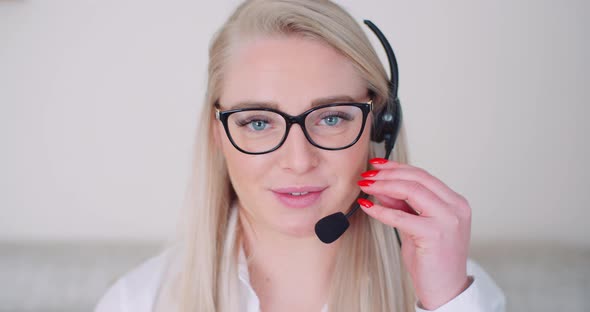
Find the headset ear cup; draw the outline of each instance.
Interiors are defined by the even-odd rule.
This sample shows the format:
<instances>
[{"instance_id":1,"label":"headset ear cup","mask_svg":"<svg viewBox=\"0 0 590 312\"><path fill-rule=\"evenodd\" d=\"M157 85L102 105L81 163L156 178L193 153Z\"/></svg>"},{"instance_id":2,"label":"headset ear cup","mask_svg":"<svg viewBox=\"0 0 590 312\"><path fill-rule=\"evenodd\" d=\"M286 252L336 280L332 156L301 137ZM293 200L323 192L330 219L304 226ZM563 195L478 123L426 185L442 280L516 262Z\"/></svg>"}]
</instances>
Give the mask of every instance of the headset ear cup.
<instances>
[{"instance_id":1,"label":"headset ear cup","mask_svg":"<svg viewBox=\"0 0 590 312\"><path fill-rule=\"evenodd\" d=\"M373 127L372 125L371 134L371 140L377 143L381 143L384 139L384 135L383 131L384 127L383 115L387 108L385 105L383 108L378 111L374 112Z\"/></svg>"},{"instance_id":2,"label":"headset ear cup","mask_svg":"<svg viewBox=\"0 0 590 312\"><path fill-rule=\"evenodd\" d=\"M374 141L379 143L385 140L386 155L389 155L393 149L401 123L402 118L401 113L401 105L397 95L398 93L399 82L397 61L392 48L388 41L378 27L368 20L364 20L365 24L372 30L384 47L389 63L390 74L389 91L389 97L384 109L381 111L375 114L374 128L371 136Z\"/></svg>"},{"instance_id":3,"label":"headset ear cup","mask_svg":"<svg viewBox=\"0 0 590 312\"><path fill-rule=\"evenodd\" d=\"M393 149L397 140L398 134L401 127L402 120L403 114L402 115L401 103L397 97L393 102L393 110L391 116L390 128L391 138L390 136L391 142L386 144L386 146L390 147L391 151Z\"/></svg>"},{"instance_id":4,"label":"headset ear cup","mask_svg":"<svg viewBox=\"0 0 590 312\"><path fill-rule=\"evenodd\" d=\"M393 148L395 144L401 124L402 118L401 104L398 98L394 99L390 98L385 106L380 110L375 113L375 117L371 134L371 140L377 143L385 142L386 153L389 154Z\"/></svg>"}]
</instances>

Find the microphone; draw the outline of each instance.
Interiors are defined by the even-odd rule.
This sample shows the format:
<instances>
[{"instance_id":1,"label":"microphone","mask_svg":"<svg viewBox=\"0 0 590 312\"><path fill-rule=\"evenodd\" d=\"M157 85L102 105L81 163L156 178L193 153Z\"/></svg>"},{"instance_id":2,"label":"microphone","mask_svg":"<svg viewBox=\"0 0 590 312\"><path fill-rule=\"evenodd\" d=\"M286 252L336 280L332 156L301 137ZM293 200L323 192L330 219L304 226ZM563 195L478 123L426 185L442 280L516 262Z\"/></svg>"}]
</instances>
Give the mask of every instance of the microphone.
<instances>
[{"instance_id":1,"label":"microphone","mask_svg":"<svg viewBox=\"0 0 590 312\"><path fill-rule=\"evenodd\" d=\"M323 218L318 221L315 226L315 231L317 236L323 243L328 244L332 243L342 236L348 228L350 224L348 220L360 207L359 203L355 203L354 207L345 215L341 212L334 213ZM402 244L400 236L396 227L394 230L399 247L401 248ZM361 192L361 196L358 198L368 198L368 194Z\"/></svg>"},{"instance_id":2,"label":"microphone","mask_svg":"<svg viewBox=\"0 0 590 312\"><path fill-rule=\"evenodd\" d=\"M354 207L346 214L339 212L329 215L321 219L316 223L315 227L315 231L318 238L324 243L329 244L337 240L348 228L350 224L348 220L360 207L358 203L355 203ZM362 192L360 198L368 199L368 195Z\"/></svg>"}]
</instances>

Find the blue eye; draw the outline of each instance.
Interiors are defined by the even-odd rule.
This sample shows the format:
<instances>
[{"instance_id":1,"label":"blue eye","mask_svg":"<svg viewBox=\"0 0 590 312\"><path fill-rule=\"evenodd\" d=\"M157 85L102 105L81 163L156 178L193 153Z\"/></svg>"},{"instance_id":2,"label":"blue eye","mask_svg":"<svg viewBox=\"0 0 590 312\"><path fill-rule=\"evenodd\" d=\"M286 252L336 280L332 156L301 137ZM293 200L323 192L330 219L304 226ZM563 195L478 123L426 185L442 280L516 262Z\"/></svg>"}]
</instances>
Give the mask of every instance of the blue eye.
<instances>
[{"instance_id":1,"label":"blue eye","mask_svg":"<svg viewBox=\"0 0 590 312\"><path fill-rule=\"evenodd\" d=\"M329 116L324 118L323 119L324 123L329 126L334 126L338 124L341 120L341 118L337 116Z\"/></svg>"},{"instance_id":2,"label":"blue eye","mask_svg":"<svg viewBox=\"0 0 590 312\"><path fill-rule=\"evenodd\" d=\"M266 121L262 120L254 120L248 123L249 127L256 131L261 131L266 129L268 125L268 124Z\"/></svg>"},{"instance_id":3,"label":"blue eye","mask_svg":"<svg viewBox=\"0 0 590 312\"><path fill-rule=\"evenodd\" d=\"M355 118L349 114L345 112L339 111L328 111L330 112L325 112L320 115L318 121L318 125L321 125L331 127L338 127L343 126L346 122L351 121Z\"/></svg>"},{"instance_id":4,"label":"blue eye","mask_svg":"<svg viewBox=\"0 0 590 312\"><path fill-rule=\"evenodd\" d=\"M240 119L236 120L236 125L241 128L245 127L249 130L257 132L261 131L266 130L271 126L271 122L269 120L265 120L260 117L249 117L251 118Z\"/></svg>"}]
</instances>

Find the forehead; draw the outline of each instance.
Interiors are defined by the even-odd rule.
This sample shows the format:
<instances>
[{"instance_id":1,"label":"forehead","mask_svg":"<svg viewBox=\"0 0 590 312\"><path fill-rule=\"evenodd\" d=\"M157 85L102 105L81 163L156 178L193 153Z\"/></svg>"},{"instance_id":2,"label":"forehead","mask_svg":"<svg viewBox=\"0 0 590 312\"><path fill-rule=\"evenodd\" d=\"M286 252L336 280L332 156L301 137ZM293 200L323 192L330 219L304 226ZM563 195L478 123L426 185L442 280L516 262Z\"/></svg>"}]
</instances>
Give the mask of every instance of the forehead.
<instances>
[{"instance_id":1,"label":"forehead","mask_svg":"<svg viewBox=\"0 0 590 312\"><path fill-rule=\"evenodd\" d=\"M288 113L298 113L310 107L313 101L319 98L348 96L357 100L366 100L367 88L366 84L348 59L326 44L313 39L290 36L286 37L259 38L239 43L233 50L224 70L224 78L220 103L226 108L240 102L253 102L276 103L279 108Z\"/></svg>"}]
</instances>

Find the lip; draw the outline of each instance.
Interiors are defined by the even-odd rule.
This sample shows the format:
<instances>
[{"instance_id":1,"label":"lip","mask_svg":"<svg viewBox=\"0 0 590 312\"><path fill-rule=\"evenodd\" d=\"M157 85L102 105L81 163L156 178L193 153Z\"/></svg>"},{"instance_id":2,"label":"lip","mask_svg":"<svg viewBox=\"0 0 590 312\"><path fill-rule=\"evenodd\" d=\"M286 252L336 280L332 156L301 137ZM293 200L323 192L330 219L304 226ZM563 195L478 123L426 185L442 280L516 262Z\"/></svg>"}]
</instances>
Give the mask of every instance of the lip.
<instances>
[{"instance_id":1,"label":"lip","mask_svg":"<svg viewBox=\"0 0 590 312\"><path fill-rule=\"evenodd\" d=\"M284 205L290 208L305 208L313 205L318 202L323 192L327 187L309 186L295 186L291 187L284 187L271 189L276 198ZM296 196L289 193L301 193L306 191L308 194Z\"/></svg>"}]
</instances>

